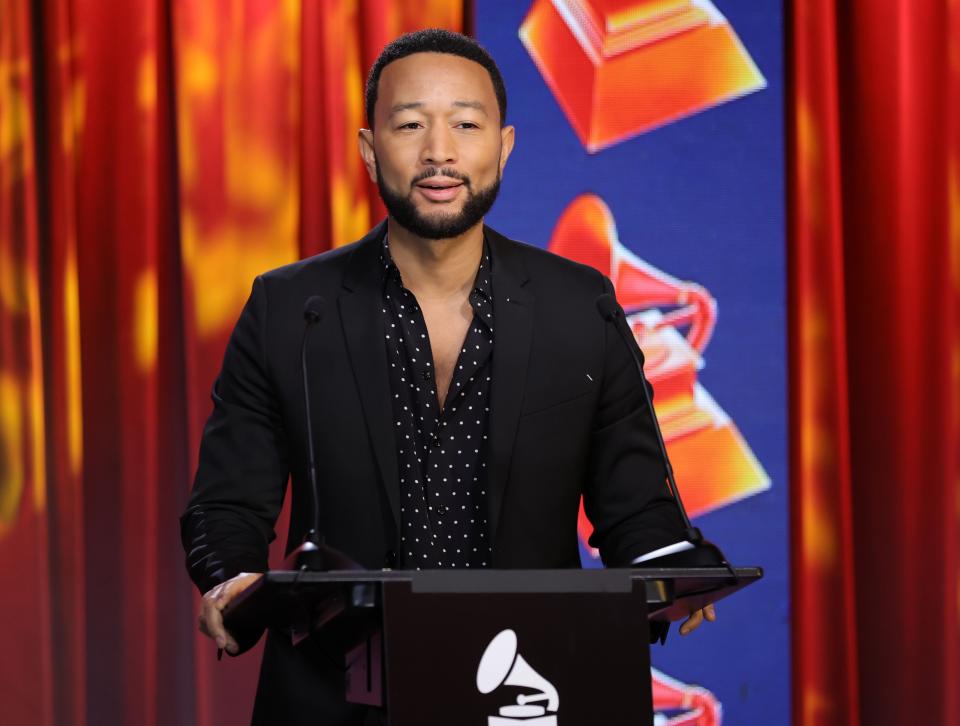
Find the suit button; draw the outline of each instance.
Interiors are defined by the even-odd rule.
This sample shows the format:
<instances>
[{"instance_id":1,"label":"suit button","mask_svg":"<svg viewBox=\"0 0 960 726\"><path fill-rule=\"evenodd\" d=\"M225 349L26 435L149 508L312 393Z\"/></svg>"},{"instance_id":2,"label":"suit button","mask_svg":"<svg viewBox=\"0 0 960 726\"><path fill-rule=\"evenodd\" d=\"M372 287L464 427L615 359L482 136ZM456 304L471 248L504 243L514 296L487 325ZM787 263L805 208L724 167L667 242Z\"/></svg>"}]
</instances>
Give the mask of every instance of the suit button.
<instances>
[{"instance_id":1,"label":"suit button","mask_svg":"<svg viewBox=\"0 0 960 726\"><path fill-rule=\"evenodd\" d=\"M390 550L385 554L384 561L384 568L388 569L392 569L396 567L397 561L397 556L395 550Z\"/></svg>"},{"instance_id":2,"label":"suit button","mask_svg":"<svg viewBox=\"0 0 960 726\"><path fill-rule=\"evenodd\" d=\"M441 447L442 442L440 436L435 435L431 438L430 443L432 447L437 448Z\"/></svg>"}]
</instances>

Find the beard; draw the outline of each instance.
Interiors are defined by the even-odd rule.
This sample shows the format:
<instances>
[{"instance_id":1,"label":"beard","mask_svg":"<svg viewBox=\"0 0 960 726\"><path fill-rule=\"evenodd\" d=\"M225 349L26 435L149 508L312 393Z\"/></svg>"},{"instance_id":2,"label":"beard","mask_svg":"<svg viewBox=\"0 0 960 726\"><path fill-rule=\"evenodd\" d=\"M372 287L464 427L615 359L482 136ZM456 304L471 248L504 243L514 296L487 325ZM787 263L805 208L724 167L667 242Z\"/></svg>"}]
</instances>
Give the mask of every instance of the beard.
<instances>
[{"instance_id":1,"label":"beard","mask_svg":"<svg viewBox=\"0 0 960 726\"><path fill-rule=\"evenodd\" d=\"M428 217L420 212L412 199L413 189L405 196L388 187L383 177L379 164L376 163L377 183L380 195L391 218L410 232L424 239L445 239L460 236L478 223L489 212L499 193L501 178L498 170L497 178L489 187L475 191L468 176L449 169L429 168L415 178L412 185L434 176L441 175L462 181L468 196L459 212L434 214Z\"/></svg>"}]
</instances>

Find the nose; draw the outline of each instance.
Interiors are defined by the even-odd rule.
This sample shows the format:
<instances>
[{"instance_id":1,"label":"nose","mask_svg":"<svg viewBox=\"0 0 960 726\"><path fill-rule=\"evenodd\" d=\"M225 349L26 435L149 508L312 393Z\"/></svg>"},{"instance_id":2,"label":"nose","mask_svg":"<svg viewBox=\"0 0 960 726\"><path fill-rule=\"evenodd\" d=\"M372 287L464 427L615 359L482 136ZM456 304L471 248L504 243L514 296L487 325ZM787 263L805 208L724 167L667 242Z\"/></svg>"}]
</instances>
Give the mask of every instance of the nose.
<instances>
[{"instance_id":1,"label":"nose","mask_svg":"<svg viewBox=\"0 0 960 726\"><path fill-rule=\"evenodd\" d=\"M450 130L445 124L434 124L424 137L424 145L421 152L421 162L427 165L443 165L452 164L457 161L457 154L455 142Z\"/></svg>"}]
</instances>

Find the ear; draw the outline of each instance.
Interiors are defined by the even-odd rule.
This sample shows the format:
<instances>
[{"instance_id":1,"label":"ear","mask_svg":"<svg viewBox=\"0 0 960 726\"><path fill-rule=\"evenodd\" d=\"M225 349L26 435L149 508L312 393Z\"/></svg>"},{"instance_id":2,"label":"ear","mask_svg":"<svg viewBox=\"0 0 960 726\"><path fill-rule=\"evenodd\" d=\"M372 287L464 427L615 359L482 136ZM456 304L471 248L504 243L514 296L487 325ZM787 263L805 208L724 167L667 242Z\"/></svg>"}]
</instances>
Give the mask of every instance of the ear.
<instances>
[{"instance_id":1,"label":"ear","mask_svg":"<svg viewBox=\"0 0 960 726\"><path fill-rule=\"evenodd\" d=\"M373 130L360 128L358 135L359 151L371 181L376 183L377 179L376 170L376 157L374 147Z\"/></svg>"},{"instance_id":2,"label":"ear","mask_svg":"<svg viewBox=\"0 0 960 726\"><path fill-rule=\"evenodd\" d=\"M499 169L501 174L512 151L515 141L515 127L507 125L501 129L501 148L499 165Z\"/></svg>"}]
</instances>

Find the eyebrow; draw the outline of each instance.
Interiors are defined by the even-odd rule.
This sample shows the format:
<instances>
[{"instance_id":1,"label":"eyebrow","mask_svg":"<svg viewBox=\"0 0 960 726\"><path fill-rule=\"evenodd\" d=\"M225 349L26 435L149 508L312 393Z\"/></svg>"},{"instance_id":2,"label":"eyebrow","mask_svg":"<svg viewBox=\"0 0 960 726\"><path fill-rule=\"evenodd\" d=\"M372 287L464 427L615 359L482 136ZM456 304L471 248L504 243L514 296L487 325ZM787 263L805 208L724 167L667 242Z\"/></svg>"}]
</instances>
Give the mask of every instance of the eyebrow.
<instances>
[{"instance_id":1,"label":"eyebrow","mask_svg":"<svg viewBox=\"0 0 960 726\"><path fill-rule=\"evenodd\" d=\"M485 115L489 115L484 104L478 101L458 100L451 103L452 106L458 108L471 108L477 110ZM419 110L423 108L425 104L419 101L396 104L390 110L388 117L392 116L400 112L407 110Z\"/></svg>"}]
</instances>

